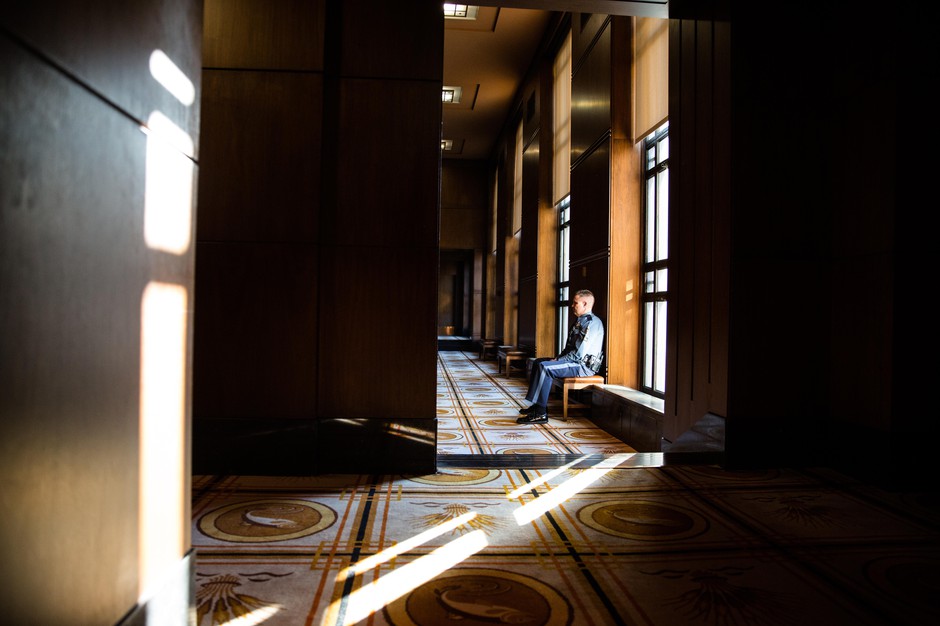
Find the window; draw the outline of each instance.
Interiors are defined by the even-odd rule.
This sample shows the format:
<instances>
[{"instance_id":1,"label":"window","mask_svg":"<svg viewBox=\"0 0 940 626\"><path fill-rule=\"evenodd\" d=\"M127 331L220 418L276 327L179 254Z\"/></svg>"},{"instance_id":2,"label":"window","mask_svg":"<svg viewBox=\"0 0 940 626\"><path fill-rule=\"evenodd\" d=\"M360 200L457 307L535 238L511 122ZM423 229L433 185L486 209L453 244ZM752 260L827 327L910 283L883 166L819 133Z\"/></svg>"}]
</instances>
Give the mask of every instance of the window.
<instances>
[{"instance_id":1,"label":"window","mask_svg":"<svg viewBox=\"0 0 940 626\"><path fill-rule=\"evenodd\" d=\"M643 391L662 398L665 394L666 325L668 292L668 201L669 142L668 123L661 126L644 141L644 180L643 255L641 266L642 286L641 303L641 359L640 386Z\"/></svg>"},{"instance_id":2,"label":"window","mask_svg":"<svg viewBox=\"0 0 940 626\"><path fill-rule=\"evenodd\" d=\"M566 343L568 330L569 313L570 211L570 163L571 75L571 33L568 32L554 60L553 69L553 183L552 198L558 213L558 230L556 292L557 321L556 334L556 354L561 352Z\"/></svg>"},{"instance_id":3,"label":"window","mask_svg":"<svg viewBox=\"0 0 940 626\"><path fill-rule=\"evenodd\" d=\"M557 305L558 312L557 343L556 353L560 353L566 343L568 331L569 295L569 260L570 222L570 195L563 198L556 206L559 218L558 231L558 254Z\"/></svg>"}]
</instances>

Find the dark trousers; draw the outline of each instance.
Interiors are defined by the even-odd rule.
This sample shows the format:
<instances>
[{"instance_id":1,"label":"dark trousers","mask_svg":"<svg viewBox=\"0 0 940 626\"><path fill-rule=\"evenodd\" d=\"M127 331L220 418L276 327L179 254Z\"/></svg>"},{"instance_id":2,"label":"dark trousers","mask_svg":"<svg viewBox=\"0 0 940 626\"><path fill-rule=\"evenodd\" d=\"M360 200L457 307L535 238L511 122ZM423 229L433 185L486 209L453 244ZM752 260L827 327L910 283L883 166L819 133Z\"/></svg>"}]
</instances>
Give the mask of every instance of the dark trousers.
<instances>
[{"instance_id":1,"label":"dark trousers","mask_svg":"<svg viewBox=\"0 0 940 626\"><path fill-rule=\"evenodd\" d=\"M595 372L578 362L540 358L533 363L526 400L546 408L551 389L553 380L559 378L595 375Z\"/></svg>"}]
</instances>

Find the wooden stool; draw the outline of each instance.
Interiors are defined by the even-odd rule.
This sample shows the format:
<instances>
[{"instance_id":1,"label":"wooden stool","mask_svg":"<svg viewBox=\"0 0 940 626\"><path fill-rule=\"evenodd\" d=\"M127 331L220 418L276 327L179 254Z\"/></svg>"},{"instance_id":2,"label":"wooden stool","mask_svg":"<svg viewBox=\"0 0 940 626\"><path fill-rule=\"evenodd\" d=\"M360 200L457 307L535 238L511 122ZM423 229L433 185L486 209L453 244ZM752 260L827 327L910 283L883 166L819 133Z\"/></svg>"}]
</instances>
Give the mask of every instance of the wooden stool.
<instances>
[{"instance_id":1,"label":"wooden stool","mask_svg":"<svg viewBox=\"0 0 940 626\"><path fill-rule=\"evenodd\" d=\"M502 373L503 364L507 361L508 356L512 355L513 360L519 354L524 354L526 353L516 350L516 346L510 345L501 345L497 351L498 373ZM507 376L508 374L508 366L507 368Z\"/></svg>"},{"instance_id":2,"label":"wooden stool","mask_svg":"<svg viewBox=\"0 0 940 626\"><path fill-rule=\"evenodd\" d=\"M562 387L563 419L567 420L568 410L568 403L569 391L582 389L593 385L604 384L604 377L599 375L594 376L578 377L569 377L556 379L552 382Z\"/></svg>"},{"instance_id":3,"label":"wooden stool","mask_svg":"<svg viewBox=\"0 0 940 626\"><path fill-rule=\"evenodd\" d=\"M524 351L509 351L505 353L505 358L506 376L512 376L512 362L523 360L528 358L528 353Z\"/></svg>"},{"instance_id":4,"label":"wooden stool","mask_svg":"<svg viewBox=\"0 0 940 626\"><path fill-rule=\"evenodd\" d=\"M486 339L481 341L480 358L482 360L486 360L487 355L491 354L495 355L497 349L499 344L498 340L492 339Z\"/></svg>"}]
</instances>

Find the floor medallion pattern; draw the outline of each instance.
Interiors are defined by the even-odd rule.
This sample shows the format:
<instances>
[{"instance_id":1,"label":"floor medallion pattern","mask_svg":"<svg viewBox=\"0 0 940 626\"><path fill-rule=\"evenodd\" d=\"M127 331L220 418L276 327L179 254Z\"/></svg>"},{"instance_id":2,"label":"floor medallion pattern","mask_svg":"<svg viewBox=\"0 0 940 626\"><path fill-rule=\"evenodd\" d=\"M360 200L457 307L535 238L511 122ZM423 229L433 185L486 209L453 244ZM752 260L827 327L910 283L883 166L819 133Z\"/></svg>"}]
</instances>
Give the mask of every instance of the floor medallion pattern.
<instances>
[{"instance_id":1,"label":"floor medallion pattern","mask_svg":"<svg viewBox=\"0 0 940 626\"><path fill-rule=\"evenodd\" d=\"M430 475L194 476L192 522L197 626L493 626L503 624L550 626L696 626L923 625L940 623L940 507L934 493L888 493L823 468L782 468L737 472L710 465L627 466L630 450L607 440L576 405L568 422L552 419L548 425L521 427L514 422L525 391L523 377L497 375L493 361L482 362L468 353L442 353L439 362L438 406L442 447L462 456ZM541 467L463 462L465 455L543 456L580 454L587 462Z\"/></svg>"},{"instance_id":2,"label":"floor medallion pattern","mask_svg":"<svg viewBox=\"0 0 940 626\"><path fill-rule=\"evenodd\" d=\"M915 625L940 623L935 571L940 567L940 510L922 506L916 498L901 498L820 470L778 470L737 474L709 465L593 469L503 469L451 468L425 476L373 476L345 475L306 477L198 476L194 479L193 525L199 626L260 623L270 626L403 626L527 624L584 626L639 625Z\"/></svg>"}]
</instances>

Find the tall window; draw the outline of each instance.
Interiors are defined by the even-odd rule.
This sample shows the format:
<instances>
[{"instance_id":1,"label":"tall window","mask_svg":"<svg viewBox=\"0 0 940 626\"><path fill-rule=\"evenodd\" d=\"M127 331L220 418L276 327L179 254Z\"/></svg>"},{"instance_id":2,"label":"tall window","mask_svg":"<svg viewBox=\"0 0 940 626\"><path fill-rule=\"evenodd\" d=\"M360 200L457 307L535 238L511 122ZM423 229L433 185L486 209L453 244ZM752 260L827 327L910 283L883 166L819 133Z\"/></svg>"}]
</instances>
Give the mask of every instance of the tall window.
<instances>
[{"instance_id":1,"label":"tall window","mask_svg":"<svg viewBox=\"0 0 940 626\"><path fill-rule=\"evenodd\" d=\"M560 353L566 342L568 330L569 296L569 273L570 211L570 194L559 202L557 206L559 219L558 232L558 254L557 305L558 311L557 346L556 353Z\"/></svg>"},{"instance_id":2,"label":"tall window","mask_svg":"<svg viewBox=\"0 0 940 626\"><path fill-rule=\"evenodd\" d=\"M641 387L645 392L661 397L665 397L665 380L666 330L668 287L668 196L669 150L668 123L661 126L644 141L644 176L645 182L644 205L642 280L643 285L641 299L642 356Z\"/></svg>"},{"instance_id":3,"label":"tall window","mask_svg":"<svg viewBox=\"0 0 940 626\"><path fill-rule=\"evenodd\" d=\"M571 33L568 32L555 58L553 68L553 201L558 212L558 244L556 292L557 304L556 355L563 349L567 338L569 317L570 201L570 149L571 95L571 50L572 44Z\"/></svg>"}]
</instances>

